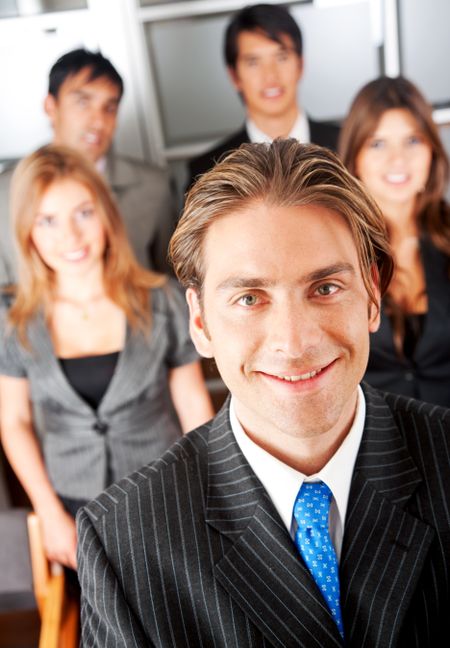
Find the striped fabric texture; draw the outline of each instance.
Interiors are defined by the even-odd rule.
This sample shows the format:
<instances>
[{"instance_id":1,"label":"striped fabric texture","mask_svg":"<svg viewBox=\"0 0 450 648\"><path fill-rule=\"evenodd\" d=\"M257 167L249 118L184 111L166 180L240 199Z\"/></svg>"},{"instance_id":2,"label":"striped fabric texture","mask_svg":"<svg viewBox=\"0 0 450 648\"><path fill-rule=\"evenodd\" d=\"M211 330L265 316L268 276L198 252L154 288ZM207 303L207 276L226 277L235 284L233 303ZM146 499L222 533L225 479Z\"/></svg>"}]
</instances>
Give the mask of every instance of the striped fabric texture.
<instances>
[{"instance_id":1,"label":"striped fabric texture","mask_svg":"<svg viewBox=\"0 0 450 648\"><path fill-rule=\"evenodd\" d=\"M229 425L227 404L213 421L183 438L160 459L108 489L78 514L79 574L82 590L82 645L88 647L196 647L244 648L276 647L333 648L344 646L338 629L314 581L266 493L240 451ZM366 426L352 481L340 567L341 600L346 648L437 648L450 633L449 594L450 541L449 506L449 447L450 411L394 396L387 396L363 385L367 403Z\"/></svg>"},{"instance_id":2,"label":"striped fabric texture","mask_svg":"<svg viewBox=\"0 0 450 648\"><path fill-rule=\"evenodd\" d=\"M57 493L68 498L90 500L113 482L160 456L181 436L181 429L170 399L167 372L173 367L189 364L199 358L189 336L187 306L182 292L176 282L171 280L165 287L152 290L152 326L149 334L135 333L128 326L124 349L120 353L115 372L97 411L93 410L73 388L67 379L55 355L51 338L43 317L36 317L29 326L30 350L21 345L13 331L10 336L5 323L8 308L6 298L0 295L0 374L28 378L33 406L33 425L40 442L48 474Z\"/></svg>"}]
</instances>

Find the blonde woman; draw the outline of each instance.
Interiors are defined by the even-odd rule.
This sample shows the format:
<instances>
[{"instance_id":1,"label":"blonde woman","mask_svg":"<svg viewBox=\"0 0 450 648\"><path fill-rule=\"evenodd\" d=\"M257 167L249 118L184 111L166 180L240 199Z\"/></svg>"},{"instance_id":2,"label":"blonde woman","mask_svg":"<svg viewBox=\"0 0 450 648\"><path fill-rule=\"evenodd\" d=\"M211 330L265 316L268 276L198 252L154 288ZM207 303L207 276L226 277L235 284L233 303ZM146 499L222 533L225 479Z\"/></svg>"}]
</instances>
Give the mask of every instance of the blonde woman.
<instances>
[{"instance_id":1,"label":"blonde woman","mask_svg":"<svg viewBox=\"0 0 450 648\"><path fill-rule=\"evenodd\" d=\"M74 151L52 145L38 150L18 164L12 187L12 213L19 256L20 281L15 291L3 291L1 308L0 389L0 421L4 450L41 520L48 557L70 567L76 567L76 539L74 518L77 509L108 485L162 454L181 434L209 419L213 413L196 354L190 340L184 298L175 282L141 268L133 257L118 210L103 180L92 166Z\"/></svg>"}]
</instances>

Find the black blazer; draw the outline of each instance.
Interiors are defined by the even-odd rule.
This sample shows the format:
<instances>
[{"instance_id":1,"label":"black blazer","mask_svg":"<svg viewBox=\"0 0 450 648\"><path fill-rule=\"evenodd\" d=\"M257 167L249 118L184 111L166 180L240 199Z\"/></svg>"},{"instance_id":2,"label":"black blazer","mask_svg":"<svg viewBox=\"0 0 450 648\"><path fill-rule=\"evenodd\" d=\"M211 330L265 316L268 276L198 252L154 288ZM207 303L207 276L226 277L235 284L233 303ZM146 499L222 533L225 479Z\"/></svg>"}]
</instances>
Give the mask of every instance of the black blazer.
<instances>
[{"instance_id":1,"label":"black blazer","mask_svg":"<svg viewBox=\"0 0 450 648\"><path fill-rule=\"evenodd\" d=\"M218 144L216 147L197 157L192 159L189 163L189 176L188 186L189 188L197 177L212 168L216 162L220 160L223 155L239 147L241 144L250 142L250 141L245 125L239 130ZM331 123L323 122L318 122L308 118L310 134L310 141L315 144L323 146L335 151L337 147L337 143L339 134L339 127Z\"/></svg>"},{"instance_id":2,"label":"black blazer","mask_svg":"<svg viewBox=\"0 0 450 648\"><path fill-rule=\"evenodd\" d=\"M230 427L227 404L212 422L185 436L160 459L108 489L78 514L79 549L79 575L82 588L82 645L88 647L177 647L260 648L265 647L340 648L343 643L328 609L267 494L240 451ZM450 412L400 397L384 395L364 385L367 402L366 424L352 480L340 566L342 604L347 648L437 648L450 635L449 592L450 552L449 515L449 448Z\"/></svg>"},{"instance_id":3,"label":"black blazer","mask_svg":"<svg viewBox=\"0 0 450 648\"><path fill-rule=\"evenodd\" d=\"M413 355L410 359L399 357L394 346L392 325L389 318L382 308L382 316L379 330L371 335L369 362L364 379L375 387L391 392L401 394L450 408L450 286L449 269L450 259L435 247L429 238L423 237L420 243L420 250L425 273L428 307L423 332L418 342Z\"/></svg>"}]
</instances>

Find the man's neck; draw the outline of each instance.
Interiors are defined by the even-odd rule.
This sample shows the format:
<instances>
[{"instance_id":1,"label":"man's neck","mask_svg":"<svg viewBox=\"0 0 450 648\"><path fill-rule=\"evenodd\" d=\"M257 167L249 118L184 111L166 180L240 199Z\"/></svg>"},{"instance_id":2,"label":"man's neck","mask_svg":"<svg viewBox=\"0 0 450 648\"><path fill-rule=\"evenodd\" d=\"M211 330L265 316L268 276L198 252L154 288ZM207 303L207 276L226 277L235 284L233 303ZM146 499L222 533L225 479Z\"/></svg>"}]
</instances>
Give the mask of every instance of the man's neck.
<instances>
[{"instance_id":1,"label":"man's neck","mask_svg":"<svg viewBox=\"0 0 450 648\"><path fill-rule=\"evenodd\" d=\"M331 428L318 433L303 435L299 435L287 433L275 426L263 427L255 424L242 407L241 403L235 398L235 410L238 419L247 436L257 445L280 461L307 476L319 472L337 451L348 434L354 422L357 402L357 390L345 405L339 418Z\"/></svg>"},{"instance_id":2,"label":"man's neck","mask_svg":"<svg viewBox=\"0 0 450 648\"><path fill-rule=\"evenodd\" d=\"M300 111L297 105L295 105L287 112L282 115L270 116L259 114L254 114L248 113L247 117L264 133L272 140L278 137L284 138L288 137L299 115Z\"/></svg>"}]
</instances>

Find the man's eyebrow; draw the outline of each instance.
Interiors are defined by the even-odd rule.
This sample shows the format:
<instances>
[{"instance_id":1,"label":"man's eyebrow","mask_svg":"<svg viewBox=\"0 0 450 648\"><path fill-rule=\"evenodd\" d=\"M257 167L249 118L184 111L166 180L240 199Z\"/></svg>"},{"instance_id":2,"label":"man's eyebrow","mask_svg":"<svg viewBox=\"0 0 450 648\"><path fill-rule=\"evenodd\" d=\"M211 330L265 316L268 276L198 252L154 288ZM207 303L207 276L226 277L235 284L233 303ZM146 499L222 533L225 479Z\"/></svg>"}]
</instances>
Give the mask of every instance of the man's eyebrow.
<instances>
[{"instance_id":1,"label":"man's eyebrow","mask_svg":"<svg viewBox=\"0 0 450 648\"><path fill-rule=\"evenodd\" d=\"M272 286L273 282L261 278L255 277L251 277L231 276L223 281L217 286L217 290L223 290L239 288L266 288Z\"/></svg>"},{"instance_id":2,"label":"man's eyebrow","mask_svg":"<svg viewBox=\"0 0 450 648\"><path fill-rule=\"evenodd\" d=\"M313 282L325 279L330 276L343 273L349 273L353 275L357 274L353 265L349 263L336 263L314 271L310 273L303 277L303 281L308 282Z\"/></svg>"},{"instance_id":3,"label":"man's eyebrow","mask_svg":"<svg viewBox=\"0 0 450 648\"><path fill-rule=\"evenodd\" d=\"M244 277L240 276L230 276L220 283L216 289L219 291L231 289L252 289L270 288L277 282L266 279L253 276ZM336 263L325 267L318 269L299 278L299 283L309 283L322 280L334 275L344 273L348 273L355 275L355 269L353 265L349 263Z\"/></svg>"}]
</instances>

